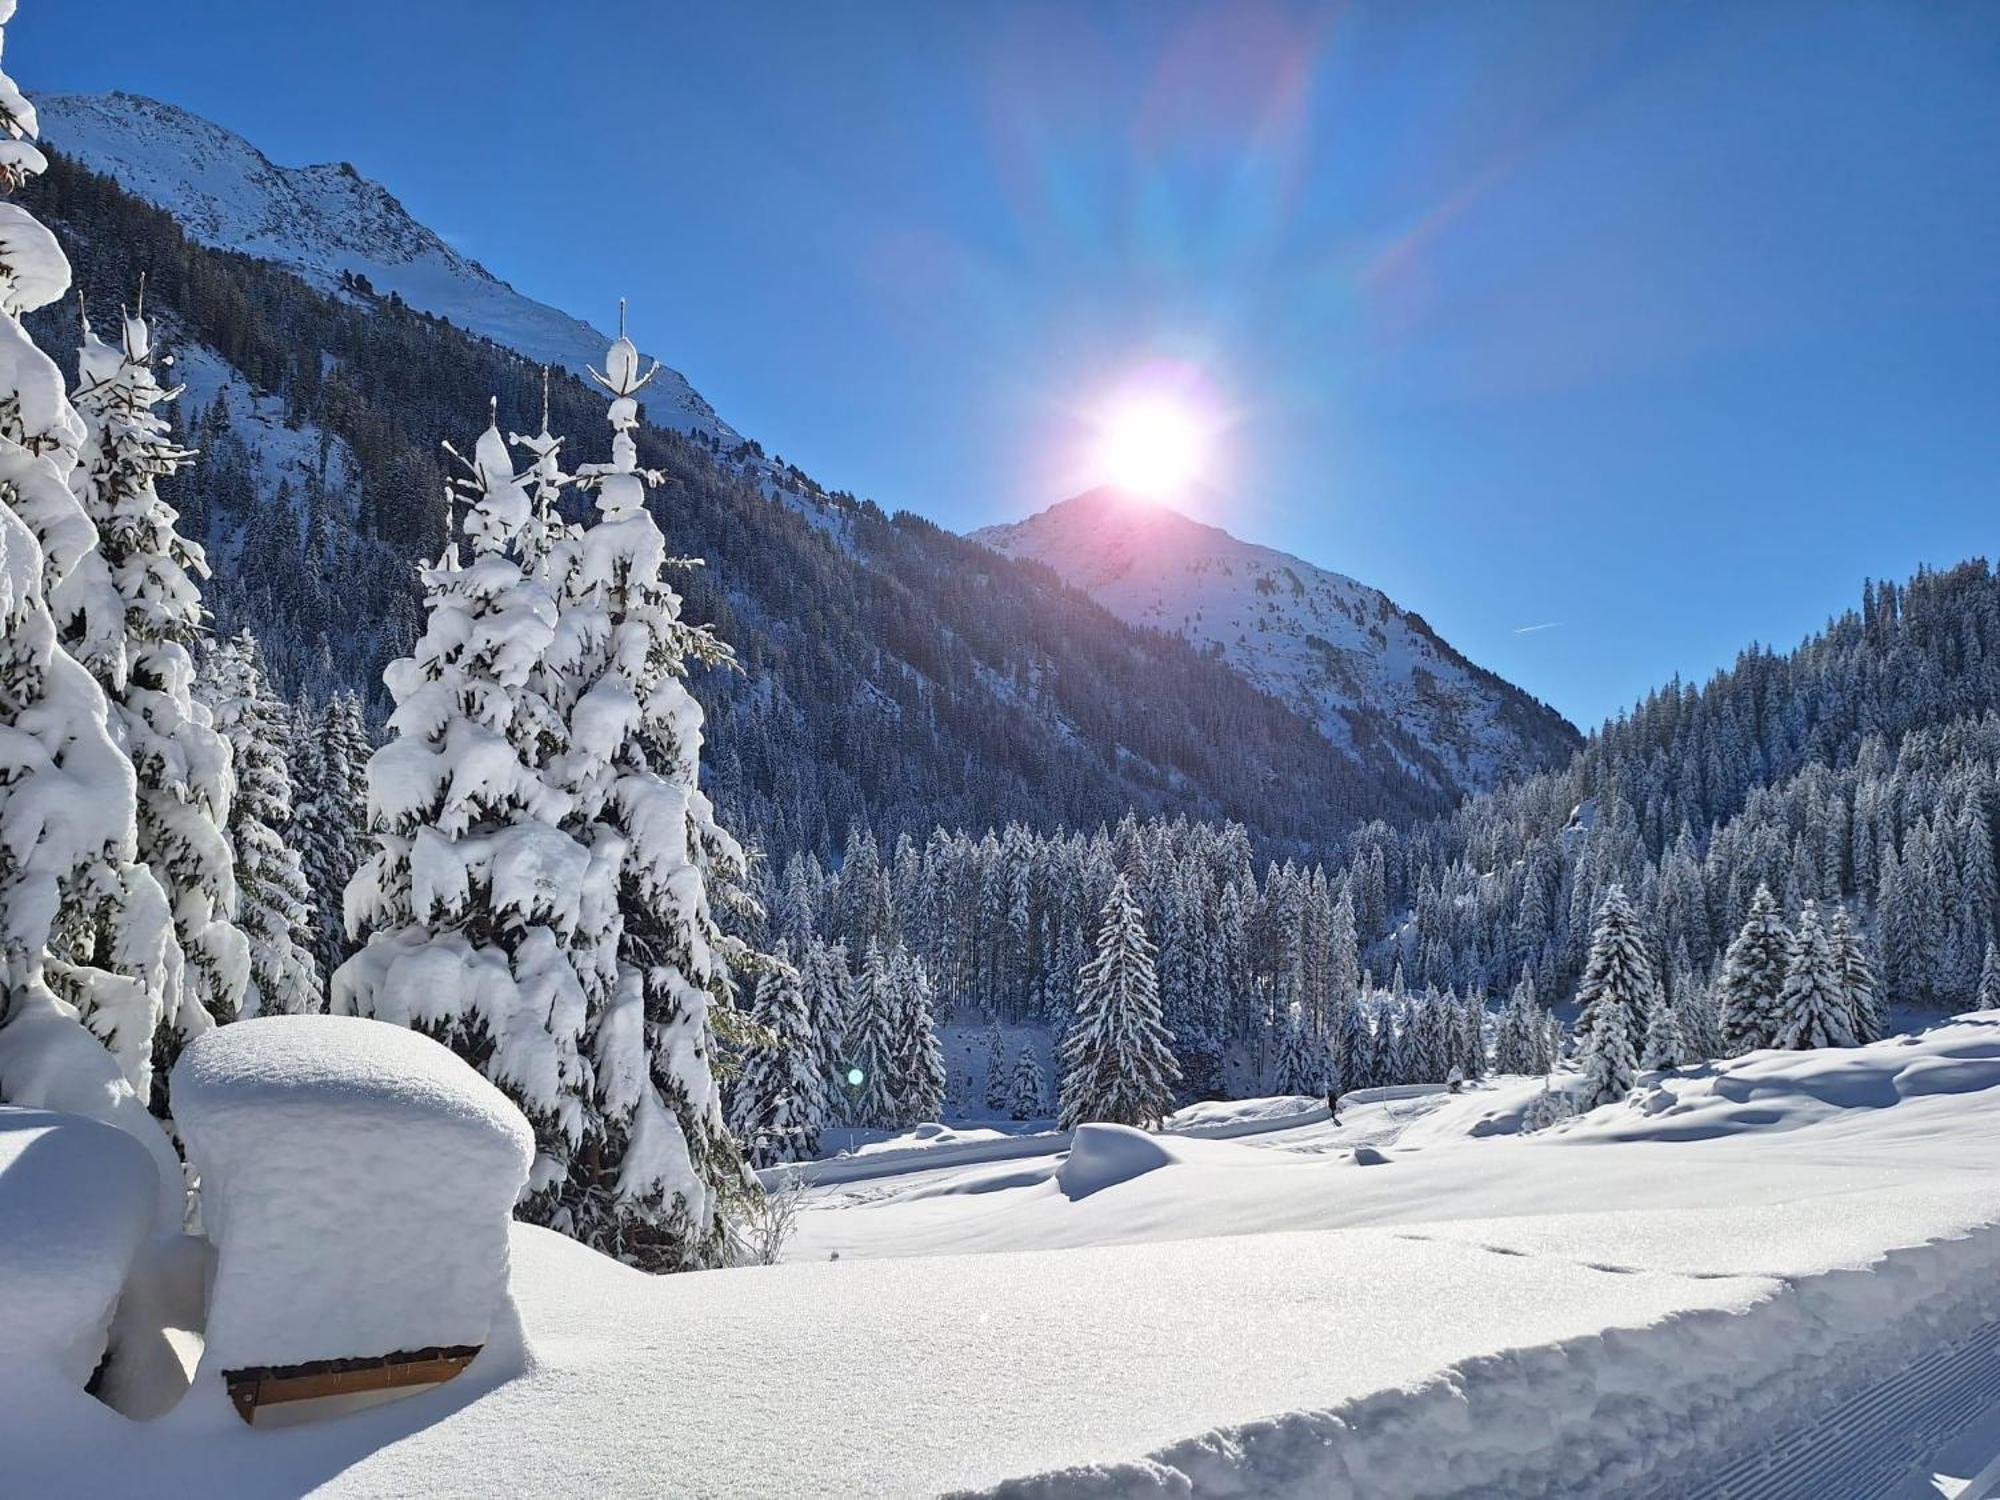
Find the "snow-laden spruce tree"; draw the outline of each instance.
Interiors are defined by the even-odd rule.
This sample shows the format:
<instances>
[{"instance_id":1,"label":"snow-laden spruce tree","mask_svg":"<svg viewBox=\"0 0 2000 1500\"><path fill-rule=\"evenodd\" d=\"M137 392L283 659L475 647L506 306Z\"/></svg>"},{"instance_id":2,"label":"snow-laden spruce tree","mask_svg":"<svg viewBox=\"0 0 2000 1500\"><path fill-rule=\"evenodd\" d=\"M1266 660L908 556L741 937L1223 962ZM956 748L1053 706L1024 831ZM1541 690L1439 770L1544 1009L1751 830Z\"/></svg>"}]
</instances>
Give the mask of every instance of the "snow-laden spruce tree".
<instances>
[{"instance_id":1,"label":"snow-laden spruce tree","mask_svg":"<svg viewBox=\"0 0 2000 1500\"><path fill-rule=\"evenodd\" d=\"M249 945L250 979L241 1007L242 1015L309 1012L322 1009L323 978L308 943L316 921L311 891L301 867L299 850L291 835L293 794L288 761L289 712L271 692L255 637L246 631L216 645L206 654L196 691L213 716L214 727L230 746L236 782L226 826L234 861L238 896L236 925Z\"/></svg>"},{"instance_id":2,"label":"snow-laden spruce tree","mask_svg":"<svg viewBox=\"0 0 2000 1500\"><path fill-rule=\"evenodd\" d=\"M691 664L727 664L733 657L708 631L687 624L664 572L673 561L647 504L647 486L660 478L637 463L638 392L654 377L622 332L595 378L610 393L611 460L562 474L558 441L546 432L516 442L534 456L531 472L515 483L519 518L509 534L515 563L554 595L560 611L522 676L522 695L548 713L543 784L566 804L557 820L589 858L607 899L578 922L574 958L586 995L585 1053L595 1073L593 1145L569 1158L563 1181L552 1185L565 1226L580 1239L645 1269L672 1270L722 1264L727 1256L726 1212L731 1201L756 1189L727 1125L716 1073L718 1030L747 1043L748 1029L733 1004L734 972L756 970L761 960L716 923L716 903L749 910L745 853L721 826L698 783L704 715L684 683ZM581 529L562 522L554 500L570 484L594 496L595 520Z\"/></svg>"},{"instance_id":3,"label":"snow-laden spruce tree","mask_svg":"<svg viewBox=\"0 0 2000 1500\"><path fill-rule=\"evenodd\" d=\"M761 1166L781 1161L805 1159L817 1154L819 1134L826 1122L826 1085L819 1068L819 1048L801 976L792 965L789 949L781 942L773 963L758 978L752 1016L770 1035L770 1043L749 1048L732 1088L734 1129L754 1162Z\"/></svg>"},{"instance_id":4,"label":"snow-laden spruce tree","mask_svg":"<svg viewBox=\"0 0 2000 1500\"><path fill-rule=\"evenodd\" d=\"M892 1128L903 1120L899 1071L902 1050L899 1032L900 1008L892 965L876 939L868 940L860 971L854 982L853 1020L848 1029L847 1051L852 1069L860 1078L852 1088L854 1123L868 1128Z\"/></svg>"},{"instance_id":5,"label":"snow-laden spruce tree","mask_svg":"<svg viewBox=\"0 0 2000 1500\"><path fill-rule=\"evenodd\" d=\"M149 329L140 317L126 317L116 350L84 328L76 406L86 434L68 481L79 511L96 529L97 551L56 589L58 623L64 643L97 680L107 695L110 731L135 765L135 860L103 862L71 887L52 945L50 979L141 1083L157 1061L171 1063L183 1041L212 1023L209 1013L183 1013L188 997L186 958L173 918L172 882L205 854L216 872L216 904L226 906L229 892L228 852L204 802L196 798L181 771L191 765L227 799L228 752L205 730L205 716L185 703L192 670L186 648L201 622L200 600L191 574L206 574L199 551L177 536L174 511L157 496L156 480L183 468L193 456L173 442L155 406L173 396L154 381ZM198 857L190 862L177 847L156 847L160 798L169 798L169 815L193 800L189 831Z\"/></svg>"},{"instance_id":6,"label":"snow-laden spruce tree","mask_svg":"<svg viewBox=\"0 0 2000 1500\"><path fill-rule=\"evenodd\" d=\"M852 1067L847 1038L854 1007L853 983L843 946L807 936L799 968L810 1024L817 1050L814 1063L825 1099L826 1125L851 1124L849 1071Z\"/></svg>"},{"instance_id":7,"label":"snow-laden spruce tree","mask_svg":"<svg viewBox=\"0 0 2000 1500\"><path fill-rule=\"evenodd\" d=\"M896 1070L900 1095L900 1109L904 1123L915 1124L940 1119L947 1090L947 1071L934 1021L933 986L922 960L899 945L895 953L894 983L899 1003L898 1033L900 1049Z\"/></svg>"},{"instance_id":8,"label":"snow-laden spruce tree","mask_svg":"<svg viewBox=\"0 0 2000 1500\"><path fill-rule=\"evenodd\" d=\"M996 1118L1004 1114L1008 1105L1010 1083L1009 1064L1005 1040L997 1015L990 1023L984 1047L987 1061L984 1091L984 1100L987 1113Z\"/></svg>"},{"instance_id":9,"label":"snow-laden spruce tree","mask_svg":"<svg viewBox=\"0 0 2000 1500\"><path fill-rule=\"evenodd\" d=\"M1732 1055L1774 1045L1779 1024L1777 1005L1790 959L1791 940L1777 902L1768 885L1760 883L1752 899L1746 920L1726 951L1717 988L1724 1044Z\"/></svg>"},{"instance_id":10,"label":"snow-laden spruce tree","mask_svg":"<svg viewBox=\"0 0 2000 1500\"><path fill-rule=\"evenodd\" d=\"M193 650L206 622L198 585L209 573L201 548L178 533L176 513L157 493L157 481L184 468L194 456L174 441L159 407L180 394L157 383L150 329L141 315L124 316L117 346L106 345L86 325L79 361L78 403L90 432L82 465L72 483L97 528L109 579L121 602L122 629L113 638L73 620L70 633L112 700L115 725L137 772L137 853L167 893L186 964L185 992L214 1022L232 1019L242 1008L251 973L248 941L233 921L239 892L227 824L235 806L236 775L229 743L214 729L210 708L197 698ZM190 1037L205 1025L189 1014L160 1048L164 1064L177 1052L173 1037Z\"/></svg>"},{"instance_id":11,"label":"snow-laden spruce tree","mask_svg":"<svg viewBox=\"0 0 2000 1500\"><path fill-rule=\"evenodd\" d=\"M1990 940L1986 946L1976 990L1975 1003L1977 1010L2000 1010L2000 951Z\"/></svg>"},{"instance_id":12,"label":"snow-laden spruce tree","mask_svg":"<svg viewBox=\"0 0 2000 1500\"><path fill-rule=\"evenodd\" d=\"M1066 1129L1092 1120L1145 1127L1159 1125L1170 1110L1179 1076L1171 1037L1162 1020L1151 942L1129 883L1122 872L1115 877L1103 908L1096 952L1079 974L1079 995L1074 1019L1062 1039L1061 1123Z\"/></svg>"},{"instance_id":13,"label":"snow-laden spruce tree","mask_svg":"<svg viewBox=\"0 0 2000 1500\"><path fill-rule=\"evenodd\" d=\"M1282 1030L1277 1059L1276 1089L1282 1094L1319 1096L1325 1088L1325 1052L1314 1040L1300 1005L1290 1006L1281 1025Z\"/></svg>"},{"instance_id":14,"label":"snow-laden spruce tree","mask_svg":"<svg viewBox=\"0 0 2000 1500\"><path fill-rule=\"evenodd\" d=\"M71 284L69 263L50 232L20 205L0 200L0 1102L70 1111L107 1120L141 1139L162 1168L162 1209L179 1179L165 1137L146 1114L154 1047L173 981L170 920L147 872L136 864L136 782L130 762L115 741L107 700L95 679L63 646L56 621L85 617L84 635L97 647L115 638L123 624L90 521L70 486L87 433L55 364L29 337L20 317L63 298ZM13 192L46 167L34 143L36 113L11 79L0 72L0 193ZM92 1007L93 1038L76 1006L50 988L52 943L74 953L64 990ZM12 19L14 0L0 0L0 27ZM107 945L81 934L110 931ZM102 918L106 902L118 907L114 921Z\"/></svg>"},{"instance_id":15,"label":"snow-laden spruce tree","mask_svg":"<svg viewBox=\"0 0 2000 1500\"><path fill-rule=\"evenodd\" d=\"M1675 1069L1694 1063L1698 1058L1687 1036L1681 1007L1661 994L1649 1010L1639 1061L1640 1068L1650 1071Z\"/></svg>"},{"instance_id":16,"label":"snow-laden spruce tree","mask_svg":"<svg viewBox=\"0 0 2000 1500\"><path fill-rule=\"evenodd\" d=\"M1624 1098L1632 1089L1639 1062L1637 1050L1658 1000L1657 985L1642 926L1621 885L1608 886L1600 906L1578 995L1579 1012L1576 1025L1586 1083L1580 1105L1586 1109Z\"/></svg>"},{"instance_id":17,"label":"snow-laden spruce tree","mask_svg":"<svg viewBox=\"0 0 2000 1500\"><path fill-rule=\"evenodd\" d=\"M1777 1030L1772 1044L1781 1049L1794 1050L1854 1045L1849 1004L1843 981L1840 959L1826 933L1814 901L1805 901L1794 937L1786 975L1777 1003Z\"/></svg>"},{"instance_id":18,"label":"snow-laden spruce tree","mask_svg":"<svg viewBox=\"0 0 2000 1500\"><path fill-rule=\"evenodd\" d=\"M368 852L366 767L372 751L358 696L342 691L318 709L301 711L294 735L292 839L313 898L315 922L310 941L312 955L328 976L349 953L342 913L343 893Z\"/></svg>"},{"instance_id":19,"label":"snow-laden spruce tree","mask_svg":"<svg viewBox=\"0 0 2000 1500\"><path fill-rule=\"evenodd\" d=\"M1015 1058L1009 1085L1008 1115L1017 1121L1041 1118L1046 1113L1047 1101L1042 1068L1031 1042L1024 1042Z\"/></svg>"},{"instance_id":20,"label":"snow-laden spruce tree","mask_svg":"<svg viewBox=\"0 0 2000 1500\"><path fill-rule=\"evenodd\" d=\"M524 1215L575 1233L575 1203L567 1191L576 1155L602 1150L597 1091L584 1041L590 1001L573 955L603 951L616 916L615 862L563 831L573 800L544 773L547 756L561 741L562 720L530 686L555 632L557 609L549 588L523 566L517 542L531 509L496 426L477 445L469 479L454 482L467 510L449 526L443 555L422 572L429 620L411 655L391 663L383 675L395 704L387 741L368 761L369 811L377 848L348 885L345 906L349 933L367 941L332 978L331 1009L422 1029L452 1047L510 1095L535 1125L538 1153Z\"/></svg>"}]
</instances>

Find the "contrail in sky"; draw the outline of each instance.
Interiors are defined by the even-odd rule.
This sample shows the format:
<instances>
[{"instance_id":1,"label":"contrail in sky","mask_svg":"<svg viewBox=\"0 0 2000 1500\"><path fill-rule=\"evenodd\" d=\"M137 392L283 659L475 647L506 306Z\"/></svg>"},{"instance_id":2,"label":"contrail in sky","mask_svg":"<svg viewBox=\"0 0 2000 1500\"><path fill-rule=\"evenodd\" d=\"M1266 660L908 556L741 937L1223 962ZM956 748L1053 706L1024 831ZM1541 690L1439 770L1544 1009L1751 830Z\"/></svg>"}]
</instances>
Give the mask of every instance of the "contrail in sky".
<instances>
[{"instance_id":1,"label":"contrail in sky","mask_svg":"<svg viewBox=\"0 0 2000 1500\"><path fill-rule=\"evenodd\" d=\"M1528 625L1515 628L1512 633L1519 635L1531 634L1549 630L1560 627L1564 622L1557 621Z\"/></svg>"}]
</instances>

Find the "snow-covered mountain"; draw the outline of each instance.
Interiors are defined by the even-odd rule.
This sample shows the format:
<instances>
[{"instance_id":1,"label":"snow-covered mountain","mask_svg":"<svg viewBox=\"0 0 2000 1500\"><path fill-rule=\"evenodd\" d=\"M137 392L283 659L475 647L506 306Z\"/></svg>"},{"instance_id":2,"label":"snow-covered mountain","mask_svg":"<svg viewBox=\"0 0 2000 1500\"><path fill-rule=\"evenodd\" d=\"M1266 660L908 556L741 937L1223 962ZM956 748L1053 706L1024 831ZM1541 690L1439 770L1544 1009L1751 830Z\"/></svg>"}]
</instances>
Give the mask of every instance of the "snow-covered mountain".
<instances>
[{"instance_id":1,"label":"snow-covered mountain","mask_svg":"<svg viewBox=\"0 0 2000 1500\"><path fill-rule=\"evenodd\" d=\"M337 289L345 274L364 278L377 294L396 293L407 303L538 360L580 373L603 355L609 337L585 322L518 292L414 219L390 192L344 163L291 167L277 166L241 136L176 106L121 91L98 95L46 95L37 97L44 140L171 214L193 240L283 264L323 288ZM648 414L657 423L736 444L741 438L679 373L664 369L649 395Z\"/></svg>"},{"instance_id":2,"label":"snow-covered mountain","mask_svg":"<svg viewBox=\"0 0 2000 1500\"><path fill-rule=\"evenodd\" d=\"M972 538L1006 555L1041 562L1120 617L1210 647L1255 684L1299 709L1343 747L1354 748L1360 736L1380 737L1414 772L1462 791L1484 790L1508 776L1562 763L1576 747L1576 731L1552 709L1466 659L1417 616L1372 587L1271 548L1247 542L1157 503L1105 487L1066 500L1021 522L984 528Z\"/></svg>"}]
</instances>

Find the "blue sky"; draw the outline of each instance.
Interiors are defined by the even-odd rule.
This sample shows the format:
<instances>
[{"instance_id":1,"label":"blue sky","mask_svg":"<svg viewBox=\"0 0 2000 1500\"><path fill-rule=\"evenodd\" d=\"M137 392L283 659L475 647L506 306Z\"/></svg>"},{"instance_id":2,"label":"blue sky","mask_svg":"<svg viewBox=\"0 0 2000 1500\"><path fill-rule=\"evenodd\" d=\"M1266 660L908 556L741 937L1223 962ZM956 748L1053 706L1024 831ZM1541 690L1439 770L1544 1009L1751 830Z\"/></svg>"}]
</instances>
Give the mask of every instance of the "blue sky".
<instances>
[{"instance_id":1,"label":"blue sky","mask_svg":"<svg viewBox=\"0 0 2000 1500\"><path fill-rule=\"evenodd\" d=\"M604 322L622 293L642 341L685 372L733 423L826 482L964 529L1041 508L1088 479L1089 420L1133 370L1162 359L1193 367L1231 416L1203 516L1384 588L1476 659L1590 725L1676 672L1701 678L1753 638L1788 646L1857 596L1861 581L1994 551L2000 502L2000 7L1990 5L1257 4L683 4L437 0L294 7L261 0L24 0L8 61L28 89L130 89L178 102L241 132L282 163L348 159L523 291Z\"/></svg>"}]
</instances>

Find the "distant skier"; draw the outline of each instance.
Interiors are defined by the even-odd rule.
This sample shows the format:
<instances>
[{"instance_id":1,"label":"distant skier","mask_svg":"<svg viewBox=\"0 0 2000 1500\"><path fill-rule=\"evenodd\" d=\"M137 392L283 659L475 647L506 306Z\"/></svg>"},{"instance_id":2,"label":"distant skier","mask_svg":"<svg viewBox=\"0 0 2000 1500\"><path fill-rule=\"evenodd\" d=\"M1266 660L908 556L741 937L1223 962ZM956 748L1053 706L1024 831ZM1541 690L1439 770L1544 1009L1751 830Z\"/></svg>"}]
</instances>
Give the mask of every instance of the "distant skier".
<instances>
[{"instance_id":1,"label":"distant skier","mask_svg":"<svg viewBox=\"0 0 2000 1500\"><path fill-rule=\"evenodd\" d=\"M1329 1090L1326 1097L1327 1106L1331 1123L1336 1126L1340 1126L1340 1122L1337 1109L1339 1095L1337 1090Z\"/></svg>"}]
</instances>

